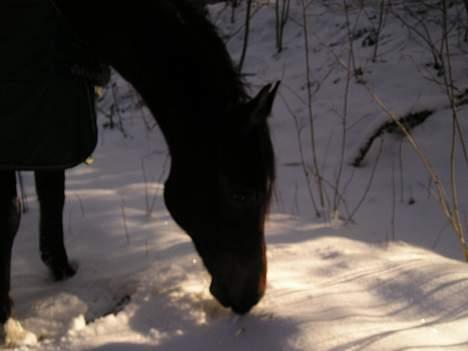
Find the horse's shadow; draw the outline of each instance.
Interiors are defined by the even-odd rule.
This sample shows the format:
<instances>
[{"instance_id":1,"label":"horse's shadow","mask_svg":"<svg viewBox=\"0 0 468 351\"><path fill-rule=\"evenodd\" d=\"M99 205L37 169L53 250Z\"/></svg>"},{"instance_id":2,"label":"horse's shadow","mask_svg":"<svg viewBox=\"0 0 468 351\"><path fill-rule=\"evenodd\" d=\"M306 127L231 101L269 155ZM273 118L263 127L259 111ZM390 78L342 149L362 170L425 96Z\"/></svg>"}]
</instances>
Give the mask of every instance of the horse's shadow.
<instances>
[{"instance_id":1,"label":"horse's shadow","mask_svg":"<svg viewBox=\"0 0 468 351\"><path fill-rule=\"evenodd\" d=\"M153 344L145 345L127 342L108 344L88 349L94 351L108 351L133 350L137 351L158 350L180 350L185 349L194 350L221 350L225 351L234 350L294 350L295 348L290 341L295 339L294 335L298 334L299 330L296 322L260 312L255 312L243 317L237 317L227 312L200 325L195 323L184 322L175 333L164 334L159 338L155 338ZM132 326L138 330L138 315ZM170 324L175 322L169 320Z\"/></svg>"},{"instance_id":2,"label":"horse's shadow","mask_svg":"<svg viewBox=\"0 0 468 351\"><path fill-rule=\"evenodd\" d=\"M261 304L248 315L239 317L219 305L209 293L206 282L201 282L208 275L199 267L195 267L190 280L183 272L188 268L183 261L180 268L166 262L166 266L160 265L156 262L140 277L126 281L118 281L119 277L101 279L91 280L80 274L68 282L45 286L36 282L25 281L24 286L43 286L36 290L31 291L29 296L21 296L21 301L30 301L18 307L18 315L28 330L33 324L36 328L42 323L38 318L58 329L56 325L62 323L62 328L54 331L55 335L40 335L33 329L40 339L58 340L67 335L74 335L70 340L71 344L81 341L80 331L70 331L72 317L80 314L80 308L87 322L83 337L94 331L105 331L107 340L119 339L109 327L108 321L119 320L119 315L129 319L122 326L131 334L127 340L132 340L132 334L143 336L147 344L127 342L115 342L88 349L97 351L118 350L178 350L182 349L199 350L247 350L251 349L286 350L295 350L289 343L299 331L296 321L276 316ZM188 243L181 243L167 249L167 255L193 250ZM43 303L50 303L51 314L47 316L37 315L44 309ZM55 315L55 303L60 309L64 304L68 304L67 308ZM137 288L140 280L153 279L152 283L145 280L142 291ZM33 305L39 305L40 309L34 310ZM114 287L120 285L120 290ZM115 295L117 289L120 295Z\"/></svg>"}]
</instances>

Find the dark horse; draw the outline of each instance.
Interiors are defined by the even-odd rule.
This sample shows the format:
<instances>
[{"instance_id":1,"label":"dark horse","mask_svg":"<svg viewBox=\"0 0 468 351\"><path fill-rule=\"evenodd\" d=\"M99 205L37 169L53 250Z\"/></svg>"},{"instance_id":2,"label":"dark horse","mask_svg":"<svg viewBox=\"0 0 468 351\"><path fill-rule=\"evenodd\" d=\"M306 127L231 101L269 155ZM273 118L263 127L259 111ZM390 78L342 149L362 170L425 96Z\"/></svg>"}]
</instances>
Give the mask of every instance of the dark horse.
<instances>
[{"instance_id":1,"label":"dark horse","mask_svg":"<svg viewBox=\"0 0 468 351\"><path fill-rule=\"evenodd\" d=\"M79 37L93 49L104 62L112 66L137 89L154 115L165 137L171 156L170 174L165 183L164 194L165 203L172 217L191 238L212 278L210 291L221 304L240 314L246 313L265 295L267 266L264 232L264 223L272 193L274 178L274 155L267 122L278 85L266 85L254 98L250 98L240 77L214 27L204 15L183 0L135 0L131 2L106 0L54 0L53 2L61 15L65 17ZM9 275L2 266L4 276ZM8 296L8 291L3 291L3 296ZM17 225L10 220L9 226ZM61 226L61 219L55 223Z\"/></svg>"}]
</instances>

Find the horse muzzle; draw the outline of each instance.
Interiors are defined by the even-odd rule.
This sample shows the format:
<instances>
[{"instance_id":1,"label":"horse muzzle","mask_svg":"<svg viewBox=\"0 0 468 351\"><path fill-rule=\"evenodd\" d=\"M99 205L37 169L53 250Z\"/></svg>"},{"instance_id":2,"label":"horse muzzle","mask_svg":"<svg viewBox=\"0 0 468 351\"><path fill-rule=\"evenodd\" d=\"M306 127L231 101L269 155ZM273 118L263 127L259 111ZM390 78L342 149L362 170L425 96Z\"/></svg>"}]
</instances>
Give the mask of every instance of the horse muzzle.
<instances>
[{"instance_id":1,"label":"horse muzzle","mask_svg":"<svg viewBox=\"0 0 468 351\"><path fill-rule=\"evenodd\" d=\"M225 255L223 260L218 261L218 269L212 276L212 281L210 287L211 294L225 307L230 308L237 314L246 314L256 305L265 294L266 286L267 268L264 250L260 255L255 255L252 257L236 257L229 255Z\"/></svg>"},{"instance_id":2,"label":"horse muzzle","mask_svg":"<svg viewBox=\"0 0 468 351\"><path fill-rule=\"evenodd\" d=\"M239 287L235 286L228 287L223 284L218 284L213 280L210 286L210 293L218 300L220 304L227 308L231 308L234 313L242 315L247 313L258 303L265 293L265 289L257 287L239 289Z\"/></svg>"}]
</instances>

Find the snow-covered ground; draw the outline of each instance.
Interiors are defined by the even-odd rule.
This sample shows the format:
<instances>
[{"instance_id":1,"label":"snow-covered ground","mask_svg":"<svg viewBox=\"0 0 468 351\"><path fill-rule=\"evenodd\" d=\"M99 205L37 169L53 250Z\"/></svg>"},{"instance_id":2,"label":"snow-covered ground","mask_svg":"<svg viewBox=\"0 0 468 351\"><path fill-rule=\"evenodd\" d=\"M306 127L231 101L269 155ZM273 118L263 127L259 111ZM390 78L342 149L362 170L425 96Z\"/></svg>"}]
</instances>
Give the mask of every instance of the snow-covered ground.
<instances>
[{"instance_id":1,"label":"snow-covered ground","mask_svg":"<svg viewBox=\"0 0 468 351\"><path fill-rule=\"evenodd\" d=\"M322 216L318 219L307 187L302 164L312 165L307 98L302 5L293 1L282 53L275 53L274 6L266 4L255 10L244 70L254 92L264 83L279 79L283 81L270 124L277 154L278 176L275 199L267 230L269 279L267 295L250 314L241 318L220 307L208 293L209 278L186 235L175 225L165 209L161 198L163 182L169 162L162 137L144 109L126 109L122 114L126 137L118 130L102 129L93 163L68 171L65 228L70 256L79 264L79 272L71 281L52 283L38 256L37 211L31 176L25 174L30 211L24 216L14 250L12 292L15 303L15 317L28 332L30 345L17 347L26 350L204 350L303 350L307 351L386 350L468 350L468 266L462 262L463 252L437 201L434 188L416 153L403 138L391 134L377 140L361 168L349 166L368 137L387 117L377 102L377 96L391 112L402 114L431 108L436 112L412 133L444 184L448 184L451 129L449 103L436 71L427 66L432 56L425 43L391 14L386 15L376 62L370 62L374 48L361 45L377 20L378 5L361 11L358 2L350 10L349 21L355 35L353 43L355 65L362 68L364 85L348 78L349 38L341 1L314 1L307 9L313 113L319 168L324 179L325 205L317 210ZM458 88L467 89L466 42L453 47L453 75ZM238 12L236 23L230 24L230 11L219 4L210 9L225 35L242 27L244 10ZM462 180L467 176L467 165L459 148L457 160L461 216L466 223L468 192ZM228 40L228 47L236 60L241 54L243 31ZM461 128L467 130L467 105L460 105ZM439 48L436 26L428 22L429 32ZM344 199L336 213L332 213L335 198ZM318 188L313 183L314 201L319 204ZM452 30L451 43L457 42L456 30ZM346 121L346 137L343 144L343 121Z\"/></svg>"}]
</instances>

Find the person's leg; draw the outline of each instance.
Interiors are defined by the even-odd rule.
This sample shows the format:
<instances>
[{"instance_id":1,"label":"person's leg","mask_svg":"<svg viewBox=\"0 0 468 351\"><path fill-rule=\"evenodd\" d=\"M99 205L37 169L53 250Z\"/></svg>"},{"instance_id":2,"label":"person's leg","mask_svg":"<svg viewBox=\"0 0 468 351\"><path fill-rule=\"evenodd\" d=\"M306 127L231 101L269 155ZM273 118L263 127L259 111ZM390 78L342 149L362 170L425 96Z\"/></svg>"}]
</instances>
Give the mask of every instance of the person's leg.
<instances>
[{"instance_id":1,"label":"person's leg","mask_svg":"<svg viewBox=\"0 0 468 351\"><path fill-rule=\"evenodd\" d=\"M40 219L39 230L40 238L39 242L41 257L42 260L50 270L55 280L62 280L72 276L76 273L76 270L70 265L64 244L63 221L63 211L65 199L65 170L35 170L35 178L36 190L40 207Z\"/></svg>"},{"instance_id":2,"label":"person's leg","mask_svg":"<svg viewBox=\"0 0 468 351\"><path fill-rule=\"evenodd\" d=\"M13 170L2 170L0 173L0 323L4 324L11 314L12 302L9 295L11 274L11 256L14 239L19 226L20 218L21 214L19 201L17 197L15 173Z\"/></svg>"}]
</instances>

